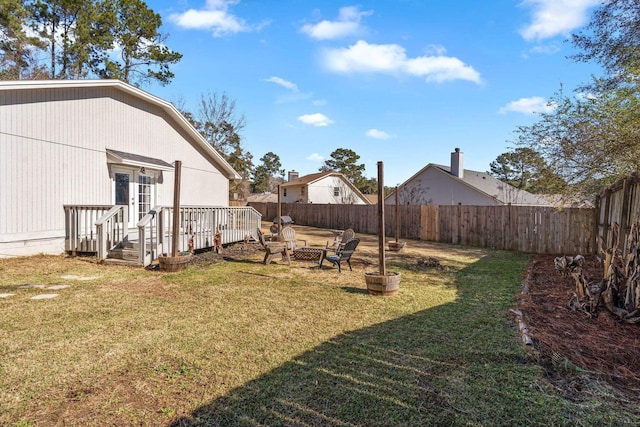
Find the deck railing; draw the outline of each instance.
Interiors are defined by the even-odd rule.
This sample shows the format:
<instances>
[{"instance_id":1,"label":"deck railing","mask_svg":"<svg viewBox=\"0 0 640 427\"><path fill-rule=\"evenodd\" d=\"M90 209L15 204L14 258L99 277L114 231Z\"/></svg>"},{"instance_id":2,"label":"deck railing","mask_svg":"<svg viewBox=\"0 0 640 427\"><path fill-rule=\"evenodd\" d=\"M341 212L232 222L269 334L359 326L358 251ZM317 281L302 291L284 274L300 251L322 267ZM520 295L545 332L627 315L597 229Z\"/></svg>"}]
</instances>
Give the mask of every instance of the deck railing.
<instances>
[{"instance_id":1,"label":"deck railing","mask_svg":"<svg viewBox=\"0 0 640 427\"><path fill-rule=\"evenodd\" d=\"M65 250L74 255L78 253L95 253L101 261L106 259L109 251L121 243L129 241L133 246L139 248L138 264L147 266L161 254L171 254L173 218L173 207L158 206L148 212L137 224L137 229L128 229L128 206L117 206L65 205L66 240ZM243 241L246 236L257 240L256 232L261 222L261 214L252 207L232 207L184 206L180 209L180 220L179 239L177 251L181 253L214 247L216 231L220 231L221 243L225 244Z\"/></svg>"},{"instance_id":2,"label":"deck railing","mask_svg":"<svg viewBox=\"0 0 640 427\"><path fill-rule=\"evenodd\" d=\"M180 212L177 253L184 253L214 247L216 232L220 231L221 243L225 244L243 241L247 237L257 239L256 233L261 223L261 214L252 207L226 207L182 206ZM151 210L138 222L139 258L140 264L147 266L160 255L172 253L173 237L173 207L158 206Z\"/></svg>"},{"instance_id":3,"label":"deck railing","mask_svg":"<svg viewBox=\"0 0 640 427\"><path fill-rule=\"evenodd\" d=\"M113 207L110 205L64 205L65 217L65 251L75 255L78 253L94 253L98 252L97 245L98 240L95 222Z\"/></svg>"}]
</instances>

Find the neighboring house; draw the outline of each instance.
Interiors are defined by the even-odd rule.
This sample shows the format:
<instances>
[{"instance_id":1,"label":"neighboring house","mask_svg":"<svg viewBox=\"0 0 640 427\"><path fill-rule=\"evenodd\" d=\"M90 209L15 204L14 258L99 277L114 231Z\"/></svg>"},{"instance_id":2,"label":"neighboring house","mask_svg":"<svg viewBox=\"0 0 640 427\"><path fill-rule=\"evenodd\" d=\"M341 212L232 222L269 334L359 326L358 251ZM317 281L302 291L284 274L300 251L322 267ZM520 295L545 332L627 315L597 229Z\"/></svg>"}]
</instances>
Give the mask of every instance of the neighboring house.
<instances>
[{"instance_id":1,"label":"neighboring house","mask_svg":"<svg viewBox=\"0 0 640 427\"><path fill-rule=\"evenodd\" d=\"M450 167L430 163L398 187L398 203L414 205L426 204L441 205L466 205L485 206L510 204L515 205L526 205L551 206L551 203L543 198L516 188L497 179L486 173L469 170L465 170L463 166L463 153L457 147L451 155L451 163ZM395 204L395 191L385 198L385 204Z\"/></svg>"},{"instance_id":2,"label":"neighboring house","mask_svg":"<svg viewBox=\"0 0 640 427\"><path fill-rule=\"evenodd\" d=\"M372 204L342 173L330 171L306 175L302 177L298 177L298 173L294 171L290 171L288 175L288 182L284 183L280 185L281 198L281 203L297 203L338 204Z\"/></svg>"},{"instance_id":3,"label":"neighboring house","mask_svg":"<svg viewBox=\"0 0 640 427\"><path fill-rule=\"evenodd\" d=\"M192 205L228 207L229 180L241 177L202 137L170 103L123 82L112 80L85 80L67 81L0 81L0 256L64 252L65 229L71 228L65 221L65 206L128 205L129 228L134 228L139 220L157 205L171 206L173 202L174 166L176 159L182 162L180 205Z\"/></svg>"}]
</instances>

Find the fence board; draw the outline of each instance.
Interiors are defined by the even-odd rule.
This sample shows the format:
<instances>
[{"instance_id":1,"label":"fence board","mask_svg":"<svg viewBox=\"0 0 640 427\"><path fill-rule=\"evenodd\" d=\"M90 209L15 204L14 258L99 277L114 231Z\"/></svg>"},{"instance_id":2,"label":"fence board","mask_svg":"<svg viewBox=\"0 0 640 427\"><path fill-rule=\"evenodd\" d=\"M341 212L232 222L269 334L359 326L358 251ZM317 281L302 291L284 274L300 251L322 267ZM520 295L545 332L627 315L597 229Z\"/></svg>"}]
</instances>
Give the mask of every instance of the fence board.
<instances>
[{"instance_id":1,"label":"fence board","mask_svg":"<svg viewBox=\"0 0 640 427\"><path fill-rule=\"evenodd\" d=\"M601 233L606 227L597 225L607 216L602 212L592 209L567 208L560 210L548 207L518 206L468 206L460 205L448 206L426 205L421 206L403 205L398 207L398 219L400 223L400 238L419 239L438 242L542 254L590 254L596 252L595 232ZM341 229L352 228L358 233L377 234L377 205L282 204L281 211L291 216L297 224L330 229ZM389 238L395 237L395 205L387 205L385 211L385 230ZM271 220L276 216L277 203L249 203L262 214L264 219ZM611 192L610 202L600 204L604 206L613 206L612 218L620 212L621 197ZM628 205L635 207L640 203L635 197ZM627 194L640 194L640 187Z\"/></svg>"}]
</instances>

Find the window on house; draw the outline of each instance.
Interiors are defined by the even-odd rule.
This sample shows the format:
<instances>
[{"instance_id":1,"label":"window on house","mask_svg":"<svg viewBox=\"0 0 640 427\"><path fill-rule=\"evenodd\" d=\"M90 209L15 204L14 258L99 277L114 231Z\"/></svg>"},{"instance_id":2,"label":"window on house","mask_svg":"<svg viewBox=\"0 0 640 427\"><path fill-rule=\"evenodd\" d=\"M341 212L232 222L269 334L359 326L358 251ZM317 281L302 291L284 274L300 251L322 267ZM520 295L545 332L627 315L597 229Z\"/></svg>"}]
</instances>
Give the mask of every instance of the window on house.
<instances>
[{"instance_id":1,"label":"window on house","mask_svg":"<svg viewBox=\"0 0 640 427\"><path fill-rule=\"evenodd\" d=\"M304 196L305 194L305 188L303 185L301 188L300 194L301 192L301 196Z\"/></svg>"},{"instance_id":2,"label":"window on house","mask_svg":"<svg viewBox=\"0 0 640 427\"><path fill-rule=\"evenodd\" d=\"M340 195L339 187L334 187L334 196L337 197Z\"/></svg>"},{"instance_id":3,"label":"window on house","mask_svg":"<svg viewBox=\"0 0 640 427\"><path fill-rule=\"evenodd\" d=\"M138 219L142 219L151 208L151 176L142 176L142 175L138 177L138 198L139 208Z\"/></svg>"},{"instance_id":4,"label":"window on house","mask_svg":"<svg viewBox=\"0 0 640 427\"><path fill-rule=\"evenodd\" d=\"M286 197L287 195L287 190L285 187L283 190L283 197Z\"/></svg>"}]
</instances>

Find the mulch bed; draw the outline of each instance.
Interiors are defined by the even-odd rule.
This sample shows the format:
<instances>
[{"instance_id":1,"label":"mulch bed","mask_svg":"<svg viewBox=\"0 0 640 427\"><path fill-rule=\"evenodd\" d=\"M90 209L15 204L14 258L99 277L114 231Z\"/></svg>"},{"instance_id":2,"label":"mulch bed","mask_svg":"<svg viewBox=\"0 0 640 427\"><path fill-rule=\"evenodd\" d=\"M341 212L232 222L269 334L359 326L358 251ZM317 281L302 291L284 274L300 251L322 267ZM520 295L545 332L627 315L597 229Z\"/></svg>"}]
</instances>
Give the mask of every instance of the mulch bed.
<instances>
[{"instance_id":1,"label":"mulch bed","mask_svg":"<svg viewBox=\"0 0 640 427\"><path fill-rule=\"evenodd\" d=\"M595 316L591 317L580 311L571 311L567 304L575 289L575 283L571 277L563 277L555 268L553 256L537 256L528 267L524 290L519 296L519 307L529 328L529 335L534 341L535 347L551 366L564 363L564 368L571 367L576 371L584 370L592 372L615 387L636 393L640 390L640 325L621 323L604 307L600 307ZM603 279L603 269L595 256L586 258L585 274L590 281Z\"/></svg>"}]
</instances>

